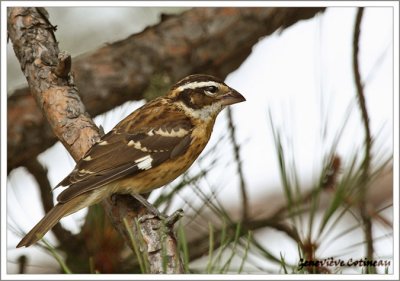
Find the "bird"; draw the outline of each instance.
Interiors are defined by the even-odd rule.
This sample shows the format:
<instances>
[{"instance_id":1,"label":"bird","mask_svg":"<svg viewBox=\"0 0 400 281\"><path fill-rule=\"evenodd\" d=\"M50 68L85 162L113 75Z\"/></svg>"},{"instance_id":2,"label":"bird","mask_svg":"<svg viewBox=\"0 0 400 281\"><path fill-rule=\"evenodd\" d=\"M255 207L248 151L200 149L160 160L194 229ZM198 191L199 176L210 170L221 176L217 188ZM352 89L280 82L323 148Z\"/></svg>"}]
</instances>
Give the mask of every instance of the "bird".
<instances>
[{"instance_id":1,"label":"bird","mask_svg":"<svg viewBox=\"0 0 400 281\"><path fill-rule=\"evenodd\" d=\"M202 74L193 74L182 79L172 86L168 92L163 96L153 99L124 118L109 132L100 138L85 154L76 164L75 168L55 187L63 189L57 198L57 203L24 237L16 247L28 247L40 240L61 218L97 203L114 194L130 194L147 206L151 206L152 210L156 209L140 195L166 185L183 173L192 165L206 146L210 138L218 114L226 107L246 100L239 92L225 84L222 80L210 75Z\"/></svg>"}]
</instances>

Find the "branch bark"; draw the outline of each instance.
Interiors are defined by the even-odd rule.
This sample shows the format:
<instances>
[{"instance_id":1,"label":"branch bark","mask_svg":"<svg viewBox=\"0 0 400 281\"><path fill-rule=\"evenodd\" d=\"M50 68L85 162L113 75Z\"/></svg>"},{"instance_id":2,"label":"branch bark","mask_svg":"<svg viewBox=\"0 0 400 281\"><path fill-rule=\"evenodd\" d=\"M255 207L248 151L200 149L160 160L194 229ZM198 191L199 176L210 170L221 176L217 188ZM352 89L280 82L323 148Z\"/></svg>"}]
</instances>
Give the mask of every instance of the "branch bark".
<instances>
[{"instance_id":1,"label":"branch bark","mask_svg":"<svg viewBox=\"0 0 400 281\"><path fill-rule=\"evenodd\" d=\"M145 257L144 263L149 266L142 266L142 272L155 274L166 273L184 273L184 267L180 258L179 251L175 236L173 232L173 227L175 223L180 217L180 212L176 212L169 218L167 224L151 214L146 213L146 209L142 208L140 203L132 197L116 194L107 199L108 203L113 208L107 208L106 210L111 218L115 228L124 236L125 241L128 241L128 245L137 256L138 264ZM139 249L135 249L135 245L139 245ZM137 210L135 214L132 209Z\"/></svg>"},{"instance_id":2,"label":"branch bark","mask_svg":"<svg viewBox=\"0 0 400 281\"><path fill-rule=\"evenodd\" d=\"M82 99L89 113L93 116L103 113L129 100L150 99L164 93L171 83L189 74L202 72L224 78L241 64L251 52L252 47L263 37L285 28L301 20L311 18L326 8L197 8L176 16L167 17L158 24L147 28L142 32L131 36L126 39L103 47L90 53L77 57L72 68ZM42 116L29 93L29 89L25 88L17 91L8 99L8 134L7 138L8 160L8 172L35 157L57 141L46 121Z\"/></svg>"},{"instance_id":3,"label":"branch bark","mask_svg":"<svg viewBox=\"0 0 400 281\"><path fill-rule=\"evenodd\" d=\"M71 76L58 76L55 70L61 68L66 60L71 59L67 54L59 52L58 45L53 32L55 29L41 13L35 8L12 8L8 10L8 34L13 44L14 50L17 57L20 62L22 71L27 79L32 95L35 99L38 106L49 123L55 136L60 140L75 160L76 161L98 140L101 138L97 127L86 112L75 85ZM64 71L69 73L70 69L64 69ZM11 120L8 120L10 125Z\"/></svg>"}]
</instances>

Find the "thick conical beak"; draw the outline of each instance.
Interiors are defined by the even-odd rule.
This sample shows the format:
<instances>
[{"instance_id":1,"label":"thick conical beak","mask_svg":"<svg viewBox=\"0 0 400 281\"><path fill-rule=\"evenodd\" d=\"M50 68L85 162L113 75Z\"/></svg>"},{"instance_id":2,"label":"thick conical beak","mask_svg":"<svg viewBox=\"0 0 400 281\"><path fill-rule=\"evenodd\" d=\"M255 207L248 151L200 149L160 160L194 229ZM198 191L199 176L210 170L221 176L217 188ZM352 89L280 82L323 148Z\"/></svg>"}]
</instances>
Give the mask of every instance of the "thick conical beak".
<instances>
[{"instance_id":1,"label":"thick conical beak","mask_svg":"<svg viewBox=\"0 0 400 281\"><path fill-rule=\"evenodd\" d=\"M226 93L221 96L222 105L226 106L242 102L247 100L240 94L240 93L235 90L231 88L230 89L227 93Z\"/></svg>"}]
</instances>

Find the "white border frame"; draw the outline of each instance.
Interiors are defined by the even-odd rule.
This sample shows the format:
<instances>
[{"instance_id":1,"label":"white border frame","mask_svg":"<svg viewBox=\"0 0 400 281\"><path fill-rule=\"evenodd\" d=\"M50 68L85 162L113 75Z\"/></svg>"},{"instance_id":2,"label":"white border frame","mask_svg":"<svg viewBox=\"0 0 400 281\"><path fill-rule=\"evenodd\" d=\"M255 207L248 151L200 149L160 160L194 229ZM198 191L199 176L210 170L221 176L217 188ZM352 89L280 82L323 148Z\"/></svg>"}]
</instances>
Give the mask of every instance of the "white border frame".
<instances>
[{"instance_id":1,"label":"white border frame","mask_svg":"<svg viewBox=\"0 0 400 281\"><path fill-rule=\"evenodd\" d=\"M7 160L6 155L7 149L5 136L7 136L7 121L6 117L7 103L7 82L6 78L7 68L6 64L7 58L6 48L7 44L7 35L6 31L7 21L7 6L26 6L29 2L30 6L60 7L65 6L87 6L100 7L111 6L166 7L198 7L215 6L224 7L228 6L241 7L251 7L266 6L271 7L280 6L291 7L296 6L309 7L314 6L339 7L354 7L358 6L375 7L393 7L394 13L394 38L393 55L394 63L393 67L394 95L394 140L393 154L394 183L393 198L394 226L393 230L394 248L394 262L392 275L313 275L273 275L269 274L245 275L234 275L228 274L224 275L206 274L178 275L111 275L103 274L99 275L81 274L68 275L50 274L45 275L41 274L16 274L11 275L6 273L6 247L1 246L1 280L128 280L206 280L261 280L270 279L293 280L299 279L316 280L345 280L399 280L399 167L399 79L399 24L399 3L395 1L270 1L170 1L100 1L96 2L82 1L2 1L1 6L1 121L1 174L1 241L5 241L6 233L6 188L7 175L6 166Z\"/></svg>"}]
</instances>

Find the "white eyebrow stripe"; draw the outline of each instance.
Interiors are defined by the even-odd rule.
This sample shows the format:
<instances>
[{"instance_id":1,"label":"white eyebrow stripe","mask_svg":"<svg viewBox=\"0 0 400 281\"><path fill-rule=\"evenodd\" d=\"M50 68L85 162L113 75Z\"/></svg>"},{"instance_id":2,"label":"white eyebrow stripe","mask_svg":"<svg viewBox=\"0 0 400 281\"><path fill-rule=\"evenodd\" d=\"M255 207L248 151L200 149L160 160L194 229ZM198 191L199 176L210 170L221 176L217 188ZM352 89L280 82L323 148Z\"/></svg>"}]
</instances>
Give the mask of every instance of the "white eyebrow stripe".
<instances>
[{"instance_id":1,"label":"white eyebrow stripe","mask_svg":"<svg viewBox=\"0 0 400 281\"><path fill-rule=\"evenodd\" d=\"M180 85L177 89L178 91L182 91L188 89L193 89L205 87L216 86L214 87L219 87L220 83L212 81L203 81L201 82L190 82L181 86Z\"/></svg>"}]
</instances>

